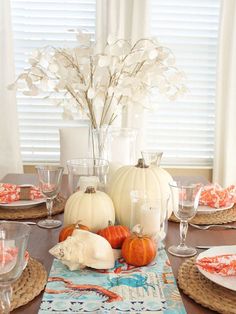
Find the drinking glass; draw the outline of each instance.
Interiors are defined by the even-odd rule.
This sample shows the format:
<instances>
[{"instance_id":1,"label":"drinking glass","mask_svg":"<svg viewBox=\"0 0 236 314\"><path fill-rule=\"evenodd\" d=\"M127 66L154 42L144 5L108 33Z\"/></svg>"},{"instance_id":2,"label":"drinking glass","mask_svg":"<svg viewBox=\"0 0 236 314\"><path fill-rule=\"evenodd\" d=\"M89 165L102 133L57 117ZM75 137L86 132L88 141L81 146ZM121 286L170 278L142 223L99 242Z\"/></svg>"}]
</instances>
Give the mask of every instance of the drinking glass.
<instances>
[{"instance_id":1,"label":"drinking glass","mask_svg":"<svg viewBox=\"0 0 236 314\"><path fill-rule=\"evenodd\" d=\"M177 245L169 246L168 250L170 254L180 257L188 257L193 256L198 252L195 248L187 246L185 243L188 227L188 221L196 215L198 205L201 192L201 187L196 184L186 185L182 185L181 182L174 182L169 184L171 191L171 195L173 210L175 215L180 221L180 244L176 246Z\"/></svg>"},{"instance_id":2,"label":"drinking glass","mask_svg":"<svg viewBox=\"0 0 236 314\"><path fill-rule=\"evenodd\" d=\"M62 222L59 220L52 219L52 215L53 201L56 197L58 194L60 189L63 171L63 167L57 166L36 166L39 182L39 186L42 193L46 198L47 218L47 219L39 221L37 224L40 227L49 229L58 227L62 225Z\"/></svg>"},{"instance_id":3,"label":"drinking glass","mask_svg":"<svg viewBox=\"0 0 236 314\"><path fill-rule=\"evenodd\" d=\"M30 231L30 227L24 223L16 222L6 222L2 221L0 224L0 313L5 314L10 313L11 297L12 293L12 289L11 284L19 278L25 266L25 253L27 245L29 235Z\"/></svg>"}]
</instances>

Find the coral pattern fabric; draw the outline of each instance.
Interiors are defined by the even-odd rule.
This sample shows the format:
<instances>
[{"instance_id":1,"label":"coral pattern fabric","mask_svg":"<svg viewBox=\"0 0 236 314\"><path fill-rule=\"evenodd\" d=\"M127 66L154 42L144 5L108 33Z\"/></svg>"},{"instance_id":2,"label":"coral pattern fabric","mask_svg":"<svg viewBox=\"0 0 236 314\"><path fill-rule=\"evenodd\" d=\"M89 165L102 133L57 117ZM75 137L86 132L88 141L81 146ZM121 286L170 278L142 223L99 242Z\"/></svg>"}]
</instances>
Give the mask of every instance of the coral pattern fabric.
<instances>
[{"instance_id":1,"label":"coral pattern fabric","mask_svg":"<svg viewBox=\"0 0 236 314\"><path fill-rule=\"evenodd\" d=\"M219 208L236 202L236 188L233 184L227 188L223 189L220 185L216 184L212 185L204 186L204 187L201 193L199 205L209 206L215 208Z\"/></svg>"},{"instance_id":2,"label":"coral pattern fabric","mask_svg":"<svg viewBox=\"0 0 236 314\"><path fill-rule=\"evenodd\" d=\"M236 276L236 254L227 254L225 255L216 256L210 257L206 257L199 260L195 263L199 266L204 270L210 273L218 274L224 276Z\"/></svg>"},{"instance_id":3,"label":"coral pattern fabric","mask_svg":"<svg viewBox=\"0 0 236 314\"><path fill-rule=\"evenodd\" d=\"M20 190L21 190L20 186L7 183L0 183L0 203L5 203L5 204L20 200ZM32 186L30 190L30 192L29 199L31 200L38 199L43 197L38 187Z\"/></svg>"}]
</instances>

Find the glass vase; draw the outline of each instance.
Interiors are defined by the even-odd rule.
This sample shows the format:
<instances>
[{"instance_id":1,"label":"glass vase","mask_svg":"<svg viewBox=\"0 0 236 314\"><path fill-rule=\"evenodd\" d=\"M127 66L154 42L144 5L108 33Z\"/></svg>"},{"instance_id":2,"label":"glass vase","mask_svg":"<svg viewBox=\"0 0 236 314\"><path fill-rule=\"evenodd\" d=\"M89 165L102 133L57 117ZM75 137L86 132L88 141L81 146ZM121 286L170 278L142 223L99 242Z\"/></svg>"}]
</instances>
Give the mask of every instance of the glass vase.
<instances>
[{"instance_id":1,"label":"glass vase","mask_svg":"<svg viewBox=\"0 0 236 314\"><path fill-rule=\"evenodd\" d=\"M89 145L90 149L90 154L91 158L96 159L102 159L109 160L109 146L110 148L109 141L109 135L110 127L108 126L102 126L104 127L93 129L95 128L90 128L90 141Z\"/></svg>"}]
</instances>

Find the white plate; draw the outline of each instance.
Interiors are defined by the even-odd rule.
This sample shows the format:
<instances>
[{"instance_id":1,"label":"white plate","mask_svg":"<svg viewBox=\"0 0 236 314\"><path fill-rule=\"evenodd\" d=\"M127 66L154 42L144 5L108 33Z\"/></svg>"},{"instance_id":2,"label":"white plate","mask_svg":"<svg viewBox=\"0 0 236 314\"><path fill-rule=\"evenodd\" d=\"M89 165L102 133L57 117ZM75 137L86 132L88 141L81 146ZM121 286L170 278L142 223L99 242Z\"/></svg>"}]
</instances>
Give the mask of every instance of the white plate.
<instances>
[{"instance_id":1,"label":"white plate","mask_svg":"<svg viewBox=\"0 0 236 314\"><path fill-rule=\"evenodd\" d=\"M209 206L198 206L197 213L204 214L209 214L214 213L220 211L221 211L232 208L234 205L234 203L233 203L229 204L229 205L218 208L214 208Z\"/></svg>"},{"instance_id":2,"label":"white plate","mask_svg":"<svg viewBox=\"0 0 236 314\"><path fill-rule=\"evenodd\" d=\"M24 207L24 208L28 208L33 207L37 205L45 202L45 198L39 198L41 199L31 200L21 200L9 203L0 203L0 207L5 208L12 209Z\"/></svg>"},{"instance_id":3,"label":"white plate","mask_svg":"<svg viewBox=\"0 0 236 314\"><path fill-rule=\"evenodd\" d=\"M236 276L223 276L215 274L210 273L204 270L199 266L197 265L198 270L207 278L212 281L219 285L234 291L236 291ZM236 245L231 245L233 246L222 246L214 247L203 252L198 255L197 260L197 261L202 258L206 257L217 256L227 254L236 254Z\"/></svg>"}]
</instances>

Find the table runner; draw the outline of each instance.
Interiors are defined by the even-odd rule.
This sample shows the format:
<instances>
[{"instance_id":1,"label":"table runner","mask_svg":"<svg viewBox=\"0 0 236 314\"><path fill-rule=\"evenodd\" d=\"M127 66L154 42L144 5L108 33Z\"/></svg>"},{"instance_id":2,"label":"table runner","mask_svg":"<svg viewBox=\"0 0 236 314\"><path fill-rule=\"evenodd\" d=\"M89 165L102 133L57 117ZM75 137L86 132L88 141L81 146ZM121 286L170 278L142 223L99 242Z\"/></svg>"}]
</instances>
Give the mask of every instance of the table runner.
<instances>
[{"instance_id":1,"label":"table runner","mask_svg":"<svg viewBox=\"0 0 236 314\"><path fill-rule=\"evenodd\" d=\"M40 307L39 314L60 313L92 313L96 314L105 313L160 313L171 314L175 313L182 314L186 313L185 309L183 305L169 261L165 251L162 250L158 252L158 257L149 265L145 267L134 267L126 264L122 258L117 260L114 269L102 271L97 271L87 268L72 272L58 260L54 259L41 305Z\"/></svg>"}]
</instances>

